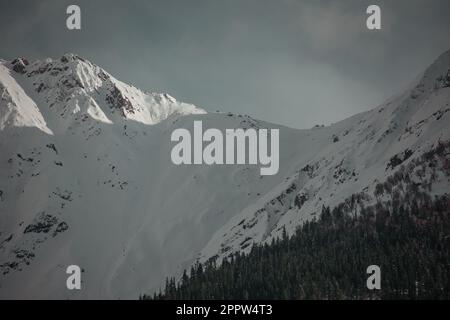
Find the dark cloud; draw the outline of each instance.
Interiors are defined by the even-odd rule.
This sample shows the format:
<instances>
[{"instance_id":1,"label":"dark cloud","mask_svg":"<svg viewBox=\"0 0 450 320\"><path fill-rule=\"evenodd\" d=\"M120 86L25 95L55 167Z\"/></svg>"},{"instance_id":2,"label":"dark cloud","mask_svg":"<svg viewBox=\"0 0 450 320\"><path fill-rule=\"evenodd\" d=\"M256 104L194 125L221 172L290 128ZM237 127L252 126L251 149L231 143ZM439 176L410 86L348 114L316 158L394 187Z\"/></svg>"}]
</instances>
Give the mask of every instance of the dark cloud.
<instances>
[{"instance_id":1,"label":"dark cloud","mask_svg":"<svg viewBox=\"0 0 450 320\"><path fill-rule=\"evenodd\" d=\"M120 79L144 89L168 92L181 100L193 103L212 111L219 110L246 113L258 118L296 127L309 127L318 123L330 123L377 105L386 98L402 89L443 51L450 49L450 2L446 0L402 0L380 1L352 0L343 1L257 0L235 0L93 1L47 1L1 0L0 5L0 58L9 59L19 56L34 58L58 57L67 52L75 52L100 65ZM383 30L374 32L365 29L366 9L369 4L377 4L381 6ZM69 4L79 4L82 10L82 31L70 31L65 28L66 9Z\"/></svg>"}]
</instances>

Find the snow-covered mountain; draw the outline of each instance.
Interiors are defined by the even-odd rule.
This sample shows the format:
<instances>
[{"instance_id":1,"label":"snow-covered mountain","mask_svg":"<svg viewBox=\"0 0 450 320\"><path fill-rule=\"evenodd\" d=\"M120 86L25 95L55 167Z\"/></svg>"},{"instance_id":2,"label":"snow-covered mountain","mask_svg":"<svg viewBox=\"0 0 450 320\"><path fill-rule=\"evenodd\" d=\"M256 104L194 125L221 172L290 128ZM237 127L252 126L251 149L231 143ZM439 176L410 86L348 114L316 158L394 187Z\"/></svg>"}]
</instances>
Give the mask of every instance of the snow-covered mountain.
<instances>
[{"instance_id":1,"label":"snow-covered mountain","mask_svg":"<svg viewBox=\"0 0 450 320\"><path fill-rule=\"evenodd\" d=\"M376 186L427 152L450 139L450 51L442 55L405 91L372 110L326 127L298 130L256 120L244 115L218 113L210 114L192 105L180 102L166 94L147 93L121 82L99 67L73 54L67 54L58 60L29 62L23 58L0 62L0 298L137 298L140 293L159 289L166 276L175 275L197 260L203 262L213 257L221 259L237 251L249 251L254 243L268 241L280 234L283 227L291 234L299 224L318 215L323 205L336 206L352 199L365 204L374 203ZM204 165L173 166L170 157L172 131L177 128L192 128L194 120L202 120L204 128L278 128L280 132L280 170L276 176L260 176L259 166L247 165L208 166ZM448 154L431 174L425 167L420 173L420 181L430 174L434 181L427 187L432 194L448 193L450 188ZM70 291L66 288L66 267L73 264L82 267L82 289Z\"/></svg>"}]
</instances>

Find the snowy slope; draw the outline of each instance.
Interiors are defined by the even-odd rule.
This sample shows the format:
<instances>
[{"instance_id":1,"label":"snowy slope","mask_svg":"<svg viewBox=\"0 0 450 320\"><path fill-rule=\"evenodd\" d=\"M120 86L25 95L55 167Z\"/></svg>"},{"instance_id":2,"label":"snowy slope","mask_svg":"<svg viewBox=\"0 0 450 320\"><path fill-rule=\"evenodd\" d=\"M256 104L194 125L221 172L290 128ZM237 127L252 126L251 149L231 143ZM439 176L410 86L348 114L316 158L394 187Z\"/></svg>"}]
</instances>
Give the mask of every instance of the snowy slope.
<instances>
[{"instance_id":1,"label":"snowy slope","mask_svg":"<svg viewBox=\"0 0 450 320\"><path fill-rule=\"evenodd\" d=\"M64 55L61 59L29 62L24 59L0 63L0 256L0 298L135 298L141 293L158 289L166 276L177 274L196 260L204 261L214 256L224 257L238 250L250 250L252 243L271 240L285 225L289 233L299 224L319 213L322 205L334 205L362 190L371 190L399 167L388 166L400 157L405 164L442 141L449 140L450 90L450 52L443 55L405 92L374 109L327 127L319 127L308 130L296 130L256 120L247 116L230 114L206 114L202 109L178 101L166 94L147 93L121 82L99 67L73 54ZM194 120L202 120L205 128L244 128L255 127L280 129L280 172L273 176L260 176L259 166L202 166L174 166L170 159L172 130L182 127L192 129ZM74 263L83 268L82 291L68 291L65 286L65 267ZM449 192L448 177L442 176L433 193Z\"/></svg>"},{"instance_id":2,"label":"snowy slope","mask_svg":"<svg viewBox=\"0 0 450 320\"><path fill-rule=\"evenodd\" d=\"M442 55L403 93L390 99L378 107L327 127L314 128L289 148L302 151L295 158L296 171L281 184L249 206L245 208L218 231L199 256L199 261L204 262L213 257L222 259L238 251L249 252L254 242L270 242L273 237L280 237L284 227L288 234L292 234L297 226L303 222L319 216L323 206L334 207L346 202L361 201L353 210L358 211L360 207L374 204L376 200L373 195L375 187L379 182L384 182L403 166L407 165L428 151L437 147L440 142L450 141L450 50ZM450 179L448 175L449 158L447 154L446 162L442 164L441 171L433 182L431 194L439 194L450 193Z\"/></svg>"}]
</instances>

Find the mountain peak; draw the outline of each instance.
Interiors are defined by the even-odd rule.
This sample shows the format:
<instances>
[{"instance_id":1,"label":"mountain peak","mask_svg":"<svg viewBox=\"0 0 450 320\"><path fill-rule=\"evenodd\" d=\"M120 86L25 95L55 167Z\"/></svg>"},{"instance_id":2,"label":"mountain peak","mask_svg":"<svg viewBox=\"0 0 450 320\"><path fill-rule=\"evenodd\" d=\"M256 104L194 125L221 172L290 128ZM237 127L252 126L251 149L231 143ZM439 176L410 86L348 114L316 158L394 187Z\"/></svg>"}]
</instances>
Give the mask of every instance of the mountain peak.
<instances>
[{"instance_id":1,"label":"mountain peak","mask_svg":"<svg viewBox=\"0 0 450 320\"><path fill-rule=\"evenodd\" d=\"M435 60L438 61L445 61L450 62L450 49L445 51Z\"/></svg>"},{"instance_id":2,"label":"mountain peak","mask_svg":"<svg viewBox=\"0 0 450 320\"><path fill-rule=\"evenodd\" d=\"M416 84L411 91L410 96L413 99L417 99L425 94L430 93L436 90L449 87L450 85L450 49L440 55L422 74L419 80Z\"/></svg>"},{"instance_id":3,"label":"mountain peak","mask_svg":"<svg viewBox=\"0 0 450 320\"><path fill-rule=\"evenodd\" d=\"M147 124L156 124L174 114L180 115L205 113L205 111L190 104L180 102L166 93L148 93L117 79L100 67L74 53L67 53L58 59L48 59L30 62L24 57L17 58L10 62L4 62L3 65L10 70L9 74L16 79L25 88L25 92L32 100L36 99L42 102L37 104L44 118L49 118L49 122L54 126L64 130L76 123L78 119L88 117L102 122L111 123L123 121L128 119Z\"/></svg>"},{"instance_id":4,"label":"mountain peak","mask_svg":"<svg viewBox=\"0 0 450 320\"><path fill-rule=\"evenodd\" d=\"M450 87L450 50L447 50L437 58L435 62L429 67L427 71L431 79L434 76L436 76L435 80L438 82L434 83L440 88L446 87Z\"/></svg>"},{"instance_id":5,"label":"mountain peak","mask_svg":"<svg viewBox=\"0 0 450 320\"><path fill-rule=\"evenodd\" d=\"M76 54L72 53L65 53L60 59L61 62L66 63L73 61L81 61L85 62L86 60L83 58L82 58Z\"/></svg>"},{"instance_id":6,"label":"mountain peak","mask_svg":"<svg viewBox=\"0 0 450 320\"><path fill-rule=\"evenodd\" d=\"M439 87L448 87L450 79L450 49L440 55L426 70L424 73L423 80L429 82L429 84L439 85Z\"/></svg>"}]
</instances>

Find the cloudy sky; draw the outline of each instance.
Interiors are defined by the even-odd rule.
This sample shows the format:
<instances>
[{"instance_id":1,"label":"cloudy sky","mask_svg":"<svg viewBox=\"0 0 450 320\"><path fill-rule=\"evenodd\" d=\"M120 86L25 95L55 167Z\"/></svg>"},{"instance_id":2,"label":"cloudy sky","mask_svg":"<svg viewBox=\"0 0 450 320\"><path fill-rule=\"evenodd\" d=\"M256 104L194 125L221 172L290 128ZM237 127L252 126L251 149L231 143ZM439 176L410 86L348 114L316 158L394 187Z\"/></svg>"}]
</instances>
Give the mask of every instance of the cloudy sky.
<instances>
[{"instance_id":1,"label":"cloudy sky","mask_svg":"<svg viewBox=\"0 0 450 320\"><path fill-rule=\"evenodd\" d=\"M72 0L68 1L0 0L0 58L9 60L22 55L30 59L57 58L67 52L74 52L101 66L121 80L146 90L169 93L180 100L192 103L211 111L219 110L249 114L257 118L300 128L307 128L317 124L328 124L376 106L403 88L440 54L450 48L450 0L351 0L341 1L309 0L236 0L84 1ZM82 31L70 31L65 28L66 9L69 4L79 4L82 12ZM365 28L366 8L371 4L379 4L382 15L382 31L370 31Z\"/></svg>"}]
</instances>

